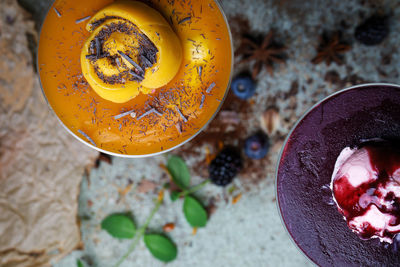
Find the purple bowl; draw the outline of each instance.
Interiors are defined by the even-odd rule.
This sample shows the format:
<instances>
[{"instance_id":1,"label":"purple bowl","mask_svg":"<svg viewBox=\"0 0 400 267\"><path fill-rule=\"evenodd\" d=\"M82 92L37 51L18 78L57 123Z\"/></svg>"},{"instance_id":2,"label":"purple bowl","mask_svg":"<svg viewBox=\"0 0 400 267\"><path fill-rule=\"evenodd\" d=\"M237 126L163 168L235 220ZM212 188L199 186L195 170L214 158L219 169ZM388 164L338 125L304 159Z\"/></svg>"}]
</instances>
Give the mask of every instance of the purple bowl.
<instances>
[{"instance_id":1,"label":"purple bowl","mask_svg":"<svg viewBox=\"0 0 400 267\"><path fill-rule=\"evenodd\" d=\"M339 154L343 148L360 144L363 140L377 138L400 140L400 86L389 84L366 84L349 88L338 92L324 99L309 110L297 123L288 136L283 147L278 164L276 178L277 201L282 220L289 234L297 246L316 264L320 266L400 266L400 251L396 250L400 242L389 245L385 243L380 243L378 239L363 240L350 230L332 200L332 195L329 186L335 162Z\"/></svg>"}]
</instances>

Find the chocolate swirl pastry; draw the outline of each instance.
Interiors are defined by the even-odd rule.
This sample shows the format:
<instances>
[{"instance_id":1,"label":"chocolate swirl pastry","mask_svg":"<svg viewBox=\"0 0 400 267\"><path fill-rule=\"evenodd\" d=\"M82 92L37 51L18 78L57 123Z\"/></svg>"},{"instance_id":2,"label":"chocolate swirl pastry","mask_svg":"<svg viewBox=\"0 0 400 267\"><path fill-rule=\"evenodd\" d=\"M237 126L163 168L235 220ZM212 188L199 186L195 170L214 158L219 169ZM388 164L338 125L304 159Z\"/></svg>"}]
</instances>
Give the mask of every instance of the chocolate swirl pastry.
<instances>
[{"instance_id":1,"label":"chocolate swirl pastry","mask_svg":"<svg viewBox=\"0 0 400 267\"><path fill-rule=\"evenodd\" d=\"M91 34L82 48L81 59L82 72L90 85L100 96L113 102L120 103L126 102L135 97L140 93L147 94L165 85L173 79L179 70L182 60L182 47L179 39L166 20L154 9L143 3L134 1L119 0L96 13L87 24L86 28Z\"/></svg>"}]
</instances>

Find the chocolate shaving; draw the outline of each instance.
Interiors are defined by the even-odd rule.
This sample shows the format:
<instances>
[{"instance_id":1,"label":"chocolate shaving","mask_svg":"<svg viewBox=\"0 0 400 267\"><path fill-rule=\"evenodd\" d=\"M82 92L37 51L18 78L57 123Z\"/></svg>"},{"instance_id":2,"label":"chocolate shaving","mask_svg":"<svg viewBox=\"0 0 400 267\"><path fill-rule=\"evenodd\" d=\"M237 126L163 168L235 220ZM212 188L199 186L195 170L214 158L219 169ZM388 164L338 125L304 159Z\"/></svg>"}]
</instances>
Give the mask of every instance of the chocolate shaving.
<instances>
[{"instance_id":1,"label":"chocolate shaving","mask_svg":"<svg viewBox=\"0 0 400 267\"><path fill-rule=\"evenodd\" d=\"M115 116L114 117L115 120L117 120L123 117L130 115L132 113L134 113L134 110L129 110L131 111L124 112L119 114Z\"/></svg>"},{"instance_id":2,"label":"chocolate shaving","mask_svg":"<svg viewBox=\"0 0 400 267\"><path fill-rule=\"evenodd\" d=\"M141 73L144 73L144 70L134 61L127 55L120 51L118 51L119 54L131 64Z\"/></svg>"},{"instance_id":3,"label":"chocolate shaving","mask_svg":"<svg viewBox=\"0 0 400 267\"><path fill-rule=\"evenodd\" d=\"M206 93L208 93L208 95L215 86L216 85L215 82L212 82L206 90Z\"/></svg>"},{"instance_id":4,"label":"chocolate shaving","mask_svg":"<svg viewBox=\"0 0 400 267\"><path fill-rule=\"evenodd\" d=\"M179 110L178 106L175 106L176 110L184 122L186 123L188 120L182 113L180 109Z\"/></svg>"},{"instance_id":5,"label":"chocolate shaving","mask_svg":"<svg viewBox=\"0 0 400 267\"><path fill-rule=\"evenodd\" d=\"M106 83L110 84L114 84L118 83L120 84L125 82L125 76L129 75L129 73L128 71L120 72L119 75L116 75L106 76L102 73L100 71L98 67L95 67L95 71L98 77ZM131 79L129 80L133 80L135 79Z\"/></svg>"},{"instance_id":6,"label":"chocolate shaving","mask_svg":"<svg viewBox=\"0 0 400 267\"><path fill-rule=\"evenodd\" d=\"M92 55L87 55L85 56L87 60L88 59L94 61L98 59L97 55L91 54Z\"/></svg>"},{"instance_id":7,"label":"chocolate shaving","mask_svg":"<svg viewBox=\"0 0 400 267\"><path fill-rule=\"evenodd\" d=\"M100 41L98 37L93 38L95 39L96 49L96 54L97 58L100 58L101 52L101 46Z\"/></svg>"},{"instance_id":8,"label":"chocolate shaving","mask_svg":"<svg viewBox=\"0 0 400 267\"><path fill-rule=\"evenodd\" d=\"M200 80L201 80L202 74L202 66L199 66L197 69Z\"/></svg>"},{"instance_id":9,"label":"chocolate shaving","mask_svg":"<svg viewBox=\"0 0 400 267\"><path fill-rule=\"evenodd\" d=\"M146 116L150 115L150 114L154 113L159 116L162 116L162 114L155 109L153 108L144 113L142 115L137 118L137 120L139 120Z\"/></svg>"},{"instance_id":10,"label":"chocolate shaving","mask_svg":"<svg viewBox=\"0 0 400 267\"><path fill-rule=\"evenodd\" d=\"M104 21L117 18L122 19L122 18L114 16L105 16L107 17L103 17L103 18L92 22L90 25L92 31L104 22Z\"/></svg>"},{"instance_id":11,"label":"chocolate shaving","mask_svg":"<svg viewBox=\"0 0 400 267\"><path fill-rule=\"evenodd\" d=\"M121 67L121 64L119 58L117 58L119 57L115 58L115 61L118 67Z\"/></svg>"},{"instance_id":12,"label":"chocolate shaving","mask_svg":"<svg viewBox=\"0 0 400 267\"><path fill-rule=\"evenodd\" d=\"M177 129L180 135L182 132L182 128L181 130L182 126L180 122L179 121L176 125L175 123L175 126Z\"/></svg>"},{"instance_id":13,"label":"chocolate shaving","mask_svg":"<svg viewBox=\"0 0 400 267\"><path fill-rule=\"evenodd\" d=\"M129 71L130 76L131 75L139 81L142 81L144 78L144 76L141 76L135 73L134 71L130 70Z\"/></svg>"},{"instance_id":14,"label":"chocolate shaving","mask_svg":"<svg viewBox=\"0 0 400 267\"><path fill-rule=\"evenodd\" d=\"M93 39L90 43L89 49L89 53L94 54L95 52L95 45L93 41Z\"/></svg>"},{"instance_id":15,"label":"chocolate shaving","mask_svg":"<svg viewBox=\"0 0 400 267\"><path fill-rule=\"evenodd\" d=\"M79 129L78 128L78 132L82 135L91 143L95 146L97 147L96 143L85 133L81 130Z\"/></svg>"},{"instance_id":16,"label":"chocolate shaving","mask_svg":"<svg viewBox=\"0 0 400 267\"><path fill-rule=\"evenodd\" d=\"M79 19L76 20L75 23L78 24L87 20L92 16L86 16L86 17Z\"/></svg>"},{"instance_id":17,"label":"chocolate shaving","mask_svg":"<svg viewBox=\"0 0 400 267\"><path fill-rule=\"evenodd\" d=\"M191 20L191 17L186 17L182 19L178 22L178 26L179 25L183 23Z\"/></svg>"},{"instance_id":18,"label":"chocolate shaving","mask_svg":"<svg viewBox=\"0 0 400 267\"><path fill-rule=\"evenodd\" d=\"M202 109L204 104L205 99L205 95L203 93L201 100L200 107L198 108Z\"/></svg>"},{"instance_id":19,"label":"chocolate shaving","mask_svg":"<svg viewBox=\"0 0 400 267\"><path fill-rule=\"evenodd\" d=\"M158 111L157 110L153 108L153 113L157 114L158 116L162 116L163 114Z\"/></svg>"},{"instance_id":20,"label":"chocolate shaving","mask_svg":"<svg viewBox=\"0 0 400 267\"><path fill-rule=\"evenodd\" d=\"M140 56L142 63L143 63L145 68L151 67L153 64L145 55L141 55L141 58Z\"/></svg>"},{"instance_id":21,"label":"chocolate shaving","mask_svg":"<svg viewBox=\"0 0 400 267\"><path fill-rule=\"evenodd\" d=\"M60 12L54 7L55 8L53 8L58 17L61 17L62 16Z\"/></svg>"}]
</instances>

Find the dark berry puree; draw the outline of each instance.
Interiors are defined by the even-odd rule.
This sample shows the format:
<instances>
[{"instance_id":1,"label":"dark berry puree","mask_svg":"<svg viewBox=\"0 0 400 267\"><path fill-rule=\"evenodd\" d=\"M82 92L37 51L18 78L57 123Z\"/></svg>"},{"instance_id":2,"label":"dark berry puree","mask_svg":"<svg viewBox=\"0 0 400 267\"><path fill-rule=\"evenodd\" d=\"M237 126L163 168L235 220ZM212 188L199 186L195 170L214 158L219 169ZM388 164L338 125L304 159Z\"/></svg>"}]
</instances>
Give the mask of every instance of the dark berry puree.
<instances>
[{"instance_id":1,"label":"dark berry puree","mask_svg":"<svg viewBox=\"0 0 400 267\"><path fill-rule=\"evenodd\" d=\"M350 228L359 235L362 239L378 238L382 241L392 243L394 235L400 232L400 149L389 142L375 142L366 144L356 149L345 148L338 157L332 177L332 183L333 195L339 210L344 216Z\"/></svg>"}]
</instances>

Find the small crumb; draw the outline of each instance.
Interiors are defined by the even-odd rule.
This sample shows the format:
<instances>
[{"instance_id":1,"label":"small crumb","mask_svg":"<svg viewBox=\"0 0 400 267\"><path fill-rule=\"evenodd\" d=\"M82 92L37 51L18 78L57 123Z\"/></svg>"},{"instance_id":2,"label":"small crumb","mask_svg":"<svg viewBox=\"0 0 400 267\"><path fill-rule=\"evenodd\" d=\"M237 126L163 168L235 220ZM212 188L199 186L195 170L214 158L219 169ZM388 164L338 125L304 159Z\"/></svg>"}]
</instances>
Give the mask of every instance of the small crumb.
<instances>
[{"instance_id":1,"label":"small crumb","mask_svg":"<svg viewBox=\"0 0 400 267\"><path fill-rule=\"evenodd\" d=\"M140 193L145 193L152 192L157 188L157 184L151 181L145 179L141 181L137 188L137 191Z\"/></svg>"},{"instance_id":2,"label":"small crumb","mask_svg":"<svg viewBox=\"0 0 400 267\"><path fill-rule=\"evenodd\" d=\"M159 166L162 170L163 169L168 176L170 181L173 181L172 177L166 165L161 163Z\"/></svg>"},{"instance_id":3,"label":"small crumb","mask_svg":"<svg viewBox=\"0 0 400 267\"><path fill-rule=\"evenodd\" d=\"M173 231L175 227L175 224L173 223L168 223L163 226L163 231L168 233Z\"/></svg>"},{"instance_id":4,"label":"small crumb","mask_svg":"<svg viewBox=\"0 0 400 267\"><path fill-rule=\"evenodd\" d=\"M235 204L241 199L242 195L240 192L239 194L234 197L233 196L232 203L233 204Z\"/></svg>"},{"instance_id":5,"label":"small crumb","mask_svg":"<svg viewBox=\"0 0 400 267\"><path fill-rule=\"evenodd\" d=\"M133 184L130 184L128 185L123 189L118 188L118 191L121 196L125 196L127 194L131 191L132 187Z\"/></svg>"},{"instance_id":6,"label":"small crumb","mask_svg":"<svg viewBox=\"0 0 400 267\"><path fill-rule=\"evenodd\" d=\"M214 159L216 155L211 153L209 147L205 147L206 152L206 156L205 158L207 165L209 165L213 159Z\"/></svg>"},{"instance_id":7,"label":"small crumb","mask_svg":"<svg viewBox=\"0 0 400 267\"><path fill-rule=\"evenodd\" d=\"M233 185L234 186L232 186L228 189L228 193L231 194L238 189L237 187Z\"/></svg>"},{"instance_id":8,"label":"small crumb","mask_svg":"<svg viewBox=\"0 0 400 267\"><path fill-rule=\"evenodd\" d=\"M162 190L164 189L160 190L157 197L157 201L162 201L164 197L164 190Z\"/></svg>"},{"instance_id":9,"label":"small crumb","mask_svg":"<svg viewBox=\"0 0 400 267\"><path fill-rule=\"evenodd\" d=\"M211 203L207 208L207 213L209 217L216 212L217 208L217 206L213 203Z\"/></svg>"},{"instance_id":10,"label":"small crumb","mask_svg":"<svg viewBox=\"0 0 400 267\"><path fill-rule=\"evenodd\" d=\"M224 144L223 141L219 140L218 143L218 149L221 150L224 148Z\"/></svg>"},{"instance_id":11,"label":"small crumb","mask_svg":"<svg viewBox=\"0 0 400 267\"><path fill-rule=\"evenodd\" d=\"M76 248L78 250L83 250L84 248L84 244L81 240ZM56 252L57 255L59 252Z\"/></svg>"}]
</instances>

